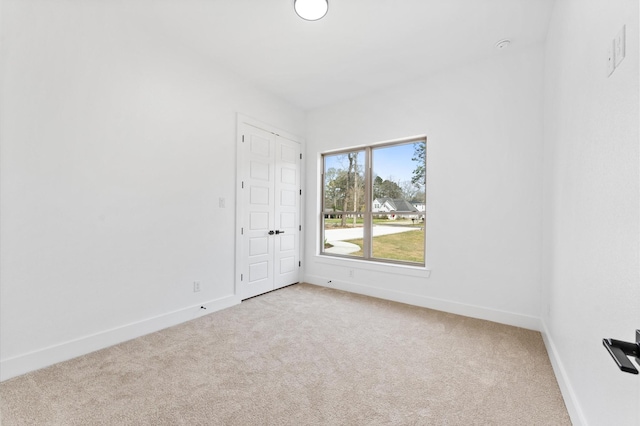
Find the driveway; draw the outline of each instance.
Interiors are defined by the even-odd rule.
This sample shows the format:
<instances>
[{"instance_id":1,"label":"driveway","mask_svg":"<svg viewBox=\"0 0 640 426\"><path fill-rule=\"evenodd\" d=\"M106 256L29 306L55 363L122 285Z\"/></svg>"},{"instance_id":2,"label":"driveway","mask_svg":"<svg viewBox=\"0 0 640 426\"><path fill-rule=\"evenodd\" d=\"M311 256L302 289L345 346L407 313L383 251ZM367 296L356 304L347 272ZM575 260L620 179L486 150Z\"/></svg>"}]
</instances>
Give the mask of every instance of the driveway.
<instances>
[{"instance_id":1,"label":"driveway","mask_svg":"<svg viewBox=\"0 0 640 426\"><path fill-rule=\"evenodd\" d=\"M341 241L353 239L362 238L363 234L363 228L345 228L325 230L325 239L330 243L333 241ZM374 237L384 235L395 234L420 229L415 227L392 226L378 225L374 225L372 229Z\"/></svg>"},{"instance_id":2,"label":"driveway","mask_svg":"<svg viewBox=\"0 0 640 426\"><path fill-rule=\"evenodd\" d=\"M360 250L360 247L356 244L345 242L345 240L349 240L361 238L363 237L363 227L358 228L345 228L325 230L324 234L327 243L333 245L333 247L325 249L325 253L344 254L348 254L356 252ZM420 229L415 227L392 226L378 225L374 225L372 229L373 233L373 237L401 233Z\"/></svg>"}]
</instances>

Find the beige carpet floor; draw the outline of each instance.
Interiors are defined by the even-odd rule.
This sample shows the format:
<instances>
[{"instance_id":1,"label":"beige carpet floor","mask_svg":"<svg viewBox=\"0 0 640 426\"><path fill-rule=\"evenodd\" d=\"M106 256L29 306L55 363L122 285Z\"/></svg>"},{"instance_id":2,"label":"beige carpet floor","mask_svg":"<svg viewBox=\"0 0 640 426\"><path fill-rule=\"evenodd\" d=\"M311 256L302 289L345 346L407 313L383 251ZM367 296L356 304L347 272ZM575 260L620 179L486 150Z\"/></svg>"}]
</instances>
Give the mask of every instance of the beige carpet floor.
<instances>
[{"instance_id":1,"label":"beige carpet floor","mask_svg":"<svg viewBox=\"0 0 640 426\"><path fill-rule=\"evenodd\" d=\"M571 425L540 334L527 330L300 283L247 301L237 306L183 324L0 383L2 425L431 425Z\"/></svg>"}]
</instances>

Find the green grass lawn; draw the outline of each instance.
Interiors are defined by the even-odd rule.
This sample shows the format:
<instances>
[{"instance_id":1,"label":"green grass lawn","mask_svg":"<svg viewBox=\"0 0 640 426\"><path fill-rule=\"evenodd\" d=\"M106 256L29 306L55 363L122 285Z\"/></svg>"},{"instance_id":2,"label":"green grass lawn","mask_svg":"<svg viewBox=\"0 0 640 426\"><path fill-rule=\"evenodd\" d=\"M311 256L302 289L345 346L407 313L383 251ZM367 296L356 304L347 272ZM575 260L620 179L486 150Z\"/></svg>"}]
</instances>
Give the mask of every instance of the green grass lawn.
<instances>
[{"instance_id":1,"label":"green grass lawn","mask_svg":"<svg viewBox=\"0 0 640 426\"><path fill-rule=\"evenodd\" d=\"M373 257L381 259L388 259L413 262L424 263L424 232L416 231L409 231L402 233L373 237ZM350 254L354 256L362 256L363 239L356 239L346 241L355 244L361 247L360 251Z\"/></svg>"}]
</instances>

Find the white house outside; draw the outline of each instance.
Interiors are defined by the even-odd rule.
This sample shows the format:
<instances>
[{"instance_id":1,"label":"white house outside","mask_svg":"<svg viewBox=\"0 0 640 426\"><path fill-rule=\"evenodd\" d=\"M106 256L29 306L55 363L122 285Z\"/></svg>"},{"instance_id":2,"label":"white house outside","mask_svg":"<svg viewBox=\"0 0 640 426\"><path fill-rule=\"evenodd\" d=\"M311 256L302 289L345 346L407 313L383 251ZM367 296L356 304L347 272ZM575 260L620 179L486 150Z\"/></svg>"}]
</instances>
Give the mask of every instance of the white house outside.
<instances>
[{"instance_id":1,"label":"white house outside","mask_svg":"<svg viewBox=\"0 0 640 426\"><path fill-rule=\"evenodd\" d=\"M372 209L372 213L377 214L384 213L390 219L394 220L401 218L417 219L422 216L419 209L405 199L393 199L388 197L374 198ZM424 212L424 204L422 204L423 210Z\"/></svg>"}]
</instances>

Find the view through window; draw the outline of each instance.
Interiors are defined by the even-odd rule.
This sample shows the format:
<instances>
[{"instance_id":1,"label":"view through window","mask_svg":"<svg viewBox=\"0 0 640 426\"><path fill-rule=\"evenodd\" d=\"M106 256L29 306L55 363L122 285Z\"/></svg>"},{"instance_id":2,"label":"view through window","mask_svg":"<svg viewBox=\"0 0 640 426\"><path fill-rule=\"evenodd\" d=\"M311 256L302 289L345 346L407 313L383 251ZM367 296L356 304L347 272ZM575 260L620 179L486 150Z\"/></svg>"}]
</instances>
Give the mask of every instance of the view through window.
<instances>
[{"instance_id":1,"label":"view through window","mask_svg":"<svg viewBox=\"0 0 640 426\"><path fill-rule=\"evenodd\" d=\"M396 263L425 265L426 157L426 138L417 138L394 143L383 144L323 155L323 180L322 243L321 252L328 255Z\"/></svg>"}]
</instances>

